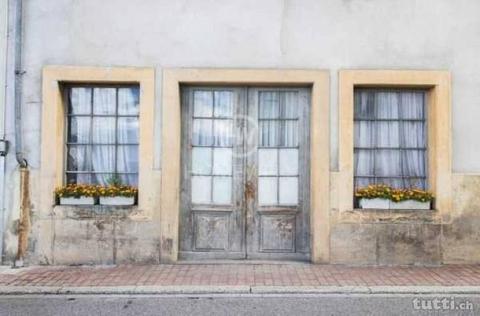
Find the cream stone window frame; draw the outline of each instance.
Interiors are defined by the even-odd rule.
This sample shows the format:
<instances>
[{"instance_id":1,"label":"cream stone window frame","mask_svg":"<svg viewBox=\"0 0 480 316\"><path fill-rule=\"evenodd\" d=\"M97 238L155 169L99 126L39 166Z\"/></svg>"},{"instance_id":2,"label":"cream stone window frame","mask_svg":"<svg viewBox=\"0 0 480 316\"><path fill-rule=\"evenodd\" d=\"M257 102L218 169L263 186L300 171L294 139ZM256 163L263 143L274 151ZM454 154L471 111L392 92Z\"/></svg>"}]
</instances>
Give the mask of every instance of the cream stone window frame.
<instances>
[{"instance_id":1,"label":"cream stone window frame","mask_svg":"<svg viewBox=\"0 0 480 316\"><path fill-rule=\"evenodd\" d=\"M340 178L338 190L339 194L338 199L339 211L353 210L354 172L354 88L359 87L390 88L422 88L427 91L428 125L428 180L429 188L435 195L434 208L443 216L447 216L451 211L452 206L451 137L452 133L451 114L451 77L449 71L393 70L340 70L339 75L339 168Z\"/></svg>"},{"instance_id":2,"label":"cream stone window frame","mask_svg":"<svg viewBox=\"0 0 480 316\"><path fill-rule=\"evenodd\" d=\"M329 258L329 110L329 71L313 70L214 69L165 69L163 73L162 116L162 169L160 230L161 236L161 250L160 257L162 262L176 262L178 257L180 190L181 171L180 167L181 155L181 110L180 89L182 84L249 85L267 85L274 86L299 85L312 87L311 102L310 161L311 165L310 180L311 257L313 262L328 262Z\"/></svg>"},{"instance_id":3,"label":"cream stone window frame","mask_svg":"<svg viewBox=\"0 0 480 316\"><path fill-rule=\"evenodd\" d=\"M41 169L40 173L41 181L41 212L48 215L54 206L55 202L54 192L55 188L64 184L65 138L65 123L66 104L62 90L62 85L71 83L106 84L138 84L140 88L139 137L139 172L138 186L139 190L138 203L138 211L136 217L141 218L151 218L158 205L157 199L159 187L153 167L154 153L153 131L154 123L154 106L155 72L153 68L115 67L88 67L66 66L46 66L43 70L42 105L41 159Z\"/></svg>"}]
</instances>

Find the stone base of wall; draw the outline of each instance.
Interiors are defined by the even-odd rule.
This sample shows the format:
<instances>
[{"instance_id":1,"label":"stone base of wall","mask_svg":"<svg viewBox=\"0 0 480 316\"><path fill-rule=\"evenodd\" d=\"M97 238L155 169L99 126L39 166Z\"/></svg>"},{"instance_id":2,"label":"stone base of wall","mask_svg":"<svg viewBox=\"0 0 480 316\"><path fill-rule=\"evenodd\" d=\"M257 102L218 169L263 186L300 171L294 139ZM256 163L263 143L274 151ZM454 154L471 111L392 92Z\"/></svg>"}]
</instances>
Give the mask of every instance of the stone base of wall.
<instances>
[{"instance_id":1,"label":"stone base of wall","mask_svg":"<svg viewBox=\"0 0 480 316\"><path fill-rule=\"evenodd\" d=\"M441 237L442 228L432 211L397 211L355 210L341 214L332 213L332 220L330 244L331 263L336 263L362 265L438 265L442 263Z\"/></svg>"},{"instance_id":2,"label":"stone base of wall","mask_svg":"<svg viewBox=\"0 0 480 316\"><path fill-rule=\"evenodd\" d=\"M83 264L110 264L143 263L158 264L160 256L159 225L151 220L133 220L131 217L136 208L106 207L97 206L84 208L60 206L55 208L55 214L49 219L43 219L36 221L33 234L37 237L37 242L32 244L31 255L28 261L37 264L74 265Z\"/></svg>"}]
</instances>

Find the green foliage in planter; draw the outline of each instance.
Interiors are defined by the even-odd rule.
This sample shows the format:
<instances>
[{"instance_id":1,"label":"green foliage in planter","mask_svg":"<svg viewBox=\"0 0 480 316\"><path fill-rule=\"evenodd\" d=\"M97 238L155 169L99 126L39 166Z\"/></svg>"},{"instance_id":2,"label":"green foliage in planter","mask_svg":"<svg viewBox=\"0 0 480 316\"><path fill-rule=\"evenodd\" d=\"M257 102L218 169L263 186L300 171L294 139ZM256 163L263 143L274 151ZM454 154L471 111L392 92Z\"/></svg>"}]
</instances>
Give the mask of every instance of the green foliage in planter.
<instances>
[{"instance_id":1,"label":"green foliage in planter","mask_svg":"<svg viewBox=\"0 0 480 316\"><path fill-rule=\"evenodd\" d=\"M86 197L93 197L97 196L97 194L99 186L95 185L87 184L68 184L68 185L58 188L55 191L56 196L59 198L67 198L71 197L75 198Z\"/></svg>"},{"instance_id":2,"label":"green foliage in planter","mask_svg":"<svg viewBox=\"0 0 480 316\"><path fill-rule=\"evenodd\" d=\"M434 197L433 194L427 191L415 188L397 189L382 184L376 185L370 185L366 187L357 189L355 192L355 197L358 198L372 199L379 198L388 199L395 202L399 202L409 200L413 200L421 202L428 202L432 201Z\"/></svg>"}]
</instances>

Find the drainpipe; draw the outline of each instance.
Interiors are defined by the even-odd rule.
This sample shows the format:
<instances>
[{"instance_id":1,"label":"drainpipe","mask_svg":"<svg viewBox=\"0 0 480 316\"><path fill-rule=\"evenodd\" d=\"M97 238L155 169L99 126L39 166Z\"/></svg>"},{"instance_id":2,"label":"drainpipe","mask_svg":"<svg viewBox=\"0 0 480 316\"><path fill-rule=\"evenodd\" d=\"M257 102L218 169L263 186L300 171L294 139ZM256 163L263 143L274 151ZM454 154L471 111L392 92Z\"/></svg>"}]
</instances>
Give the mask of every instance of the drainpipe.
<instances>
[{"instance_id":1,"label":"drainpipe","mask_svg":"<svg viewBox=\"0 0 480 316\"><path fill-rule=\"evenodd\" d=\"M5 158L8 148L5 138L6 130L5 122L6 110L6 83L7 41L8 17L8 5L7 1L0 1L0 21L4 21L0 23L0 264L2 264L3 254L3 235L5 223L5 196L6 158Z\"/></svg>"},{"instance_id":2,"label":"drainpipe","mask_svg":"<svg viewBox=\"0 0 480 316\"><path fill-rule=\"evenodd\" d=\"M14 100L15 98L14 110L15 150L16 148L15 156L20 169L20 186L19 190L20 196L20 214L18 226L18 249L15 262L15 267L21 267L23 266L28 244L28 237L30 229L30 208L29 185L29 176L28 163L23 153L22 132L22 77L24 73L22 66L22 42L23 22L22 17L23 15L22 0L12 0L14 6L14 30L15 34L14 55L15 76L14 87Z\"/></svg>"}]
</instances>

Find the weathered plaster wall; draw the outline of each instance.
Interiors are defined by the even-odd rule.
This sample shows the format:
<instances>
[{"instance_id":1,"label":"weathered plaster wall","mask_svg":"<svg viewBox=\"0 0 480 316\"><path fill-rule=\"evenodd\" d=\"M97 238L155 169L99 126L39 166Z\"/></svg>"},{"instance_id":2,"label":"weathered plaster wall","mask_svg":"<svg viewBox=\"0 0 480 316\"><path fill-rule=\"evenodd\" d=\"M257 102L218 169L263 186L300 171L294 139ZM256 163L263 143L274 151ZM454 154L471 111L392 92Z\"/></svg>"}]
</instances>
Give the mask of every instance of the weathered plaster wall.
<instances>
[{"instance_id":1,"label":"weathered plaster wall","mask_svg":"<svg viewBox=\"0 0 480 316\"><path fill-rule=\"evenodd\" d=\"M453 140L453 170L459 173L480 173L480 141L477 122L480 115L480 64L477 59L480 54L480 2L475 0L393 0L324 0L210 1L188 0L175 1L83 0L25 0L24 84L23 99L25 153L32 169L32 195L34 226L31 248L37 261L45 253L55 254L56 262L68 261L67 251L74 252L74 248L64 249L64 240L78 235L85 254L103 263L113 259L113 250L100 251L100 244L91 240L109 240L106 244L118 242L117 227L125 227L124 242L138 242L139 238L150 240L149 245L140 250L145 258L155 257L154 245L159 224L154 221L147 223L127 223L105 218L104 230L97 229L96 219L35 218L40 198L34 190L43 184L38 175L40 161L41 99L41 68L48 64L156 67L155 128L156 139L160 140L162 69L169 67L285 68L329 69L331 78L330 102L331 170L335 173L338 166L337 71L344 68L385 69L444 69L452 72ZM480 181L477 177L459 174L454 185L456 216L452 215L452 223L443 227L444 261L480 260L480 255L475 250L478 238L475 226L480 217L477 212ZM409 239L427 236L421 248L430 251L432 258L437 258L438 223L424 223L418 219L409 219L404 223L373 224L364 222L358 227L342 221L332 233L331 246L340 245L348 236L362 244L371 241L371 230L388 234L392 231ZM18 176L13 155L8 155L6 176L8 230L5 240L7 258L12 258L16 248L15 225ZM391 240L378 240L380 233L375 233L377 257L382 259L383 249L390 251ZM12 102L7 109L7 138L13 139ZM161 141L155 143L155 169L161 169ZM331 257L346 262L342 254L338 252ZM405 245L399 252L415 248ZM332 205L337 196L332 192Z\"/></svg>"}]
</instances>

